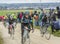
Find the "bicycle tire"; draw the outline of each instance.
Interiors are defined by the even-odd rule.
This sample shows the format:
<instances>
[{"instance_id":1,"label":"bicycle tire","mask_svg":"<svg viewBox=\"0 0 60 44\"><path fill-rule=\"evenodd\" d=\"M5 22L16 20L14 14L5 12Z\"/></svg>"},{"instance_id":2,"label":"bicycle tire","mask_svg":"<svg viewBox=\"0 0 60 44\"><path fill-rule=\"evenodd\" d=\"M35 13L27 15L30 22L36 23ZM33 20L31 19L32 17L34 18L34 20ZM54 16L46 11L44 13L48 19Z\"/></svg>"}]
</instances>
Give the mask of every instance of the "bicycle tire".
<instances>
[{"instance_id":1,"label":"bicycle tire","mask_svg":"<svg viewBox=\"0 0 60 44\"><path fill-rule=\"evenodd\" d=\"M26 38L26 44L30 44L30 37L28 38Z\"/></svg>"},{"instance_id":2,"label":"bicycle tire","mask_svg":"<svg viewBox=\"0 0 60 44\"><path fill-rule=\"evenodd\" d=\"M12 39L14 39L14 29L12 29Z\"/></svg>"},{"instance_id":3,"label":"bicycle tire","mask_svg":"<svg viewBox=\"0 0 60 44\"><path fill-rule=\"evenodd\" d=\"M30 44L30 38L27 30L26 29L23 35L23 44Z\"/></svg>"},{"instance_id":4,"label":"bicycle tire","mask_svg":"<svg viewBox=\"0 0 60 44\"><path fill-rule=\"evenodd\" d=\"M46 30L45 35L45 37L48 41L51 37L51 32L48 31L50 30Z\"/></svg>"},{"instance_id":5,"label":"bicycle tire","mask_svg":"<svg viewBox=\"0 0 60 44\"><path fill-rule=\"evenodd\" d=\"M10 38L11 36L13 40L14 38L14 31L13 27L11 28L10 29Z\"/></svg>"}]
</instances>

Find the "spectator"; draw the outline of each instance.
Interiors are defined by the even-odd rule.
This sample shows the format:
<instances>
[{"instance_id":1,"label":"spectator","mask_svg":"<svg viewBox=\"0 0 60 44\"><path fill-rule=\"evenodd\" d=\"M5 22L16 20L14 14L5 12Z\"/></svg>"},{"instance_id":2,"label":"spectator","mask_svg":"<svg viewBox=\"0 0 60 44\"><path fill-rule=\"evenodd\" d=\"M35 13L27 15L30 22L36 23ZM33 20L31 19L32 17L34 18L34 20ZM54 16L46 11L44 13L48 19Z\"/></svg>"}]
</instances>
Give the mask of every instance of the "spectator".
<instances>
[{"instance_id":1,"label":"spectator","mask_svg":"<svg viewBox=\"0 0 60 44\"><path fill-rule=\"evenodd\" d=\"M34 25L37 26L39 25L38 20L38 16L37 11L34 12L34 16L35 22L34 20Z\"/></svg>"}]
</instances>

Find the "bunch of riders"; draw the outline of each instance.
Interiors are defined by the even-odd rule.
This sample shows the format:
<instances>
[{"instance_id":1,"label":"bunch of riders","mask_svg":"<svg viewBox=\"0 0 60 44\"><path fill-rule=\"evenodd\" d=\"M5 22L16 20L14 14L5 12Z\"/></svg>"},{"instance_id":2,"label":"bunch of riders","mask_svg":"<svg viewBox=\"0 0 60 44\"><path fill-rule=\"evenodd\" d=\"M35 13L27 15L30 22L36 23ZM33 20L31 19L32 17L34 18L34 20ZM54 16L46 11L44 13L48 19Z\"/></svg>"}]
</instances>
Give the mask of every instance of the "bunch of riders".
<instances>
[{"instance_id":1,"label":"bunch of riders","mask_svg":"<svg viewBox=\"0 0 60 44\"><path fill-rule=\"evenodd\" d=\"M58 24L56 23L55 25L55 22L59 22L60 24L60 11L59 7L56 7L56 11L53 9L49 9L49 11L44 10L46 9L41 9L41 11L36 12L38 11L29 11L21 12L10 14L5 15L5 21L9 23L9 26L10 26L13 25L13 29L14 29L14 25L13 24L15 23L19 23L20 21L21 25L21 28L24 32L24 27L25 25L27 29L30 33L31 29L33 33L34 31L33 25L34 26L42 26L42 25L47 23L47 22L51 25L52 33L54 32L54 28L56 28L56 31L58 31L60 27L58 26L55 27L53 26ZM8 26L8 33L10 33L9 27Z\"/></svg>"}]
</instances>

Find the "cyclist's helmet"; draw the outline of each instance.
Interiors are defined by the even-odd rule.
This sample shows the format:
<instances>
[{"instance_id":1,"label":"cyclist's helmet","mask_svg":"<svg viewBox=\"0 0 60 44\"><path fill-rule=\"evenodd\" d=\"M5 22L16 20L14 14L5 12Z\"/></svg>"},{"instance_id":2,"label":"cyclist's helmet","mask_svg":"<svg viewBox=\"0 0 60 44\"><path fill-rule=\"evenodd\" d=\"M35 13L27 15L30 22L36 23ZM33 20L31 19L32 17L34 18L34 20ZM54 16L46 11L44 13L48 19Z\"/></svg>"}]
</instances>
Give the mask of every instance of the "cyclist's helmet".
<instances>
[{"instance_id":1,"label":"cyclist's helmet","mask_svg":"<svg viewBox=\"0 0 60 44\"><path fill-rule=\"evenodd\" d=\"M29 23L29 12L25 12L25 14L22 20L22 22L26 24Z\"/></svg>"},{"instance_id":2,"label":"cyclist's helmet","mask_svg":"<svg viewBox=\"0 0 60 44\"><path fill-rule=\"evenodd\" d=\"M13 17L14 16L10 15L10 19L13 19Z\"/></svg>"}]
</instances>

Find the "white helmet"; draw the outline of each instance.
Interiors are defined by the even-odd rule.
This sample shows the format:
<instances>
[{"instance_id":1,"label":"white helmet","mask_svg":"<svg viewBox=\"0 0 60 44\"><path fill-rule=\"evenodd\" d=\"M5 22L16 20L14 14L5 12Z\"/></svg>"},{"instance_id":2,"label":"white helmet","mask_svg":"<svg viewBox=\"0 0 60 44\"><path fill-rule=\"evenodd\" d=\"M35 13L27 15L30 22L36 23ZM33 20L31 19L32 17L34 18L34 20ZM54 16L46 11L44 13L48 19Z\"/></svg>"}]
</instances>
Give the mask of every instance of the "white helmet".
<instances>
[{"instance_id":1,"label":"white helmet","mask_svg":"<svg viewBox=\"0 0 60 44\"><path fill-rule=\"evenodd\" d=\"M13 17L14 16L10 15L10 19L13 19Z\"/></svg>"}]
</instances>

